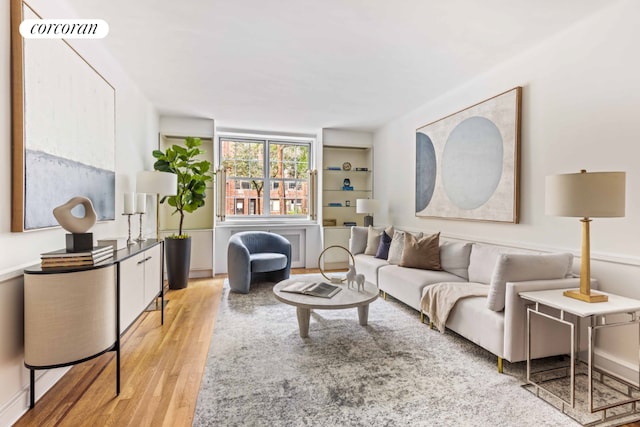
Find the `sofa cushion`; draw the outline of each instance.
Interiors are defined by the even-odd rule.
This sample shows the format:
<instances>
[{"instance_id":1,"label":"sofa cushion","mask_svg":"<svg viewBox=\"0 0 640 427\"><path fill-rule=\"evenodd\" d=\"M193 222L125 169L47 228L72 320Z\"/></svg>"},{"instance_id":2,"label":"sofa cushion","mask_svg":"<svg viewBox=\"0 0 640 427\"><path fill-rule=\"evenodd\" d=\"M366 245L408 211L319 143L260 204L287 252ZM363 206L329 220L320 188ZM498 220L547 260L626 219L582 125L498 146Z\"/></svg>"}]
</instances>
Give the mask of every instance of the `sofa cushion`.
<instances>
[{"instance_id":1,"label":"sofa cushion","mask_svg":"<svg viewBox=\"0 0 640 427\"><path fill-rule=\"evenodd\" d=\"M389 251L388 260L389 264L397 265L401 263L402 255L404 248L404 243L405 235L409 232L400 231L396 230L393 236ZM420 238L424 235L421 233L415 233L414 236Z\"/></svg>"},{"instance_id":2,"label":"sofa cushion","mask_svg":"<svg viewBox=\"0 0 640 427\"><path fill-rule=\"evenodd\" d=\"M465 279L469 278L468 272L472 243L468 242L456 242L451 241L447 242L442 242L440 246L440 261L442 270L449 272Z\"/></svg>"},{"instance_id":3,"label":"sofa cushion","mask_svg":"<svg viewBox=\"0 0 640 427\"><path fill-rule=\"evenodd\" d=\"M422 290L426 286L442 282L464 282L464 279L450 273L443 271L426 270L418 269L406 268L395 265L388 265L378 269L378 285L380 289L406 304L419 311L422 297Z\"/></svg>"},{"instance_id":4,"label":"sofa cushion","mask_svg":"<svg viewBox=\"0 0 640 427\"><path fill-rule=\"evenodd\" d=\"M459 300L450 312L447 322L447 328L457 333L494 354L500 357L504 357L505 337L504 333L505 323L505 317L503 312L494 312L486 308L486 297L472 297Z\"/></svg>"},{"instance_id":5,"label":"sofa cushion","mask_svg":"<svg viewBox=\"0 0 640 427\"><path fill-rule=\"evenodd\" d=\"M358 254L354 256L356 272L359 274L364 274L366 281L378 286L378 271L383 267L388 266L387 260L385 260L362 254Z\"/></svg>"},{"instance_id":6,"label":"sofa cushion","mask_svg":"<svg viewBox=\"0 0 640 427\"><path fill-rule=\"evenodd\" d=\"M419 239L410 234L405 235L404 247L400 266L404 267L434 270L442 270L440 263L439 233L426 236Z\"/></svg>"},{"instance_id":7,"label":"sofa cushion","mask_svg":"<svg viewBox=\"0 0 640 427\"><path fill-rule=\"evenodd\" d=\"M487 306L490 310L497 311L504 310L505 304L505 291L507 282L516 282L536 280L561 279L566 277L567 273L571 268L574 256L570 253L538 254L527 254L503 253L498 256L495 268L490 284L489 294L487 298Z\"/></svg>"},{"instance_id":8,"label":"sofa cushion","mask_svg":"<svg viewBox=\"0 0 640 427\"><path fill-rule=\"evenodd\" d=\"M489 284L493 273L498 256L504 251L504 248L497 246L474 243L470 255L470 261L468 271L468 277L470 281Z\"/></svg>"},{"instance_id":9,"label":"sofa cushion","mask_svg":"<svg viewBox=\"0 0 640 427\"><path fill-rule=\"evenodd\" d=\"M386 230L382 228L377 228L370 226L368 228L367 242L364 254L369 255L375 256L377 252L379 244L383 231L386 231L388 235L393 236L394 233L393 226L388 227Z\"/></svg>"},{"instance_id":10,"label":"sofa cushion","mask_svg":"<svg viewBox=\"0 0 640 427\"><path fill-rule=\"evenodd\" d=\"M392 238L386 231L383 231L382 236L381 234L379 245L375 257L377 258L387 260L388 256L390 245Z\"/></svg>"},{"instance_id":11,"label":"sofa cushion","mask_svg":"<svg viewBox=\"0 0 640 427\"><path fill-rule=\"evenodd\" d=\"M283 269L287 266L287 256L283 254L279 253L256 253L254 254L250 254L250 267L252 272L266 272L275 271Z\"/></svg>"}]
</instances>

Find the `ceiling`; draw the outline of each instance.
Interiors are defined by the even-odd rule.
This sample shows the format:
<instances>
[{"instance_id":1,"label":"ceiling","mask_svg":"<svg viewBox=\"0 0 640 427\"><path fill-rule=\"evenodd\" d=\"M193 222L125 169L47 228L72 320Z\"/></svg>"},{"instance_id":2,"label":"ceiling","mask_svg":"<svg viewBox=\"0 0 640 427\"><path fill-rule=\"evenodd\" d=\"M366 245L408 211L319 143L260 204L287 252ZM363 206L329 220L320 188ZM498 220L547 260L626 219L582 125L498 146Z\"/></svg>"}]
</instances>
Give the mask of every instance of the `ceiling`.
<instances>
[{"instance_id":1,"label":"ceiling","mask_svg":"<svg viewBox=\"0 0 640 427\"><path fill-rule=\"evenodd\" d=\"M162 114L215 118L218 127L286 132L311 133L325 127L361 130L371 130L437 97L610 4L603 0L273 0L67 0L81 17L105 19L110 27L105 46Z\"/></svg>"}]
</instances>

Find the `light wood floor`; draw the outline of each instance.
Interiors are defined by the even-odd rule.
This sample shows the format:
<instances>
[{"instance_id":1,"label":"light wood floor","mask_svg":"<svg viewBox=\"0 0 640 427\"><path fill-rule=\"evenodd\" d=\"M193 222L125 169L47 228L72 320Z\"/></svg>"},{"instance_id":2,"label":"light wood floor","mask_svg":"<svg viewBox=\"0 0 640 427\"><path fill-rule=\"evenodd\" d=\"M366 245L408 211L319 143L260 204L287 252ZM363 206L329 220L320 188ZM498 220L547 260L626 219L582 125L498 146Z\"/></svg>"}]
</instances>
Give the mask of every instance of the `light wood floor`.
<instances>
[{"instance_id":1,"label":"light wood floor","mask_svg":"<svg viewBox=\"0 0 640 427\"><path fill-rule=\"evenodd\" d=\"M169 291L166 296L169 302L165 309L165 324L160 326L160 311L144 313L125 334L121 343L121 392L119 396L115 396L115 353L111 352L74 367L36 403L35 407L22 417L16 426L191 426L196 401L210 343L214 322L217 314L224 276L214 278L192 280L186 289Z\"/></svg>"},{"instance_id":2,"label":"light wood floor","mask_svg":"<svg viewBox=\"0 0 640 427\"><path fill-rule=\"evenodd\" d=\"M160 312L149 312L142 315L125 334L122 341L121 358L121 392L119 396L115 396L115 353L109 353L74 367L36 403L35 408L26 413L14 426L31 426L191 426L201 380L206 360L225 276L217 276L212 279L199 279L190 281L187 289L170 291L165 295L169 303L165 309L165 325L160 326ZM298 269L295 273L313 273L319 270ZM640 427L640 423L633 423L625 427Z\"/></svg>"}]
</instances>

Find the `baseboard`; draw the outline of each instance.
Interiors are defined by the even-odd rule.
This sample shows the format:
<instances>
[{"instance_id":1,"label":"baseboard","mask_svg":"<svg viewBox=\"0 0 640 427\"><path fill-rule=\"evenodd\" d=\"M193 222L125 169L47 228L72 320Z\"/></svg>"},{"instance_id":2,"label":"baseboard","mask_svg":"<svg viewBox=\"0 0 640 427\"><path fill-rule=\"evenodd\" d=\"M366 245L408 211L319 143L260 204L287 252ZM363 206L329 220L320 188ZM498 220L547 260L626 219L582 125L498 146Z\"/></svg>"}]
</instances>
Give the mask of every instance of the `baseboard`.
<instances>
[{"instance_id":1,"label":"baseboard","mask_svg":"<svg viewBox=\"0 0 640 427\"><path fill-rule=\"evenodd\" d=\"M208 278L213 277L213 270L211 269L204 269L200 270L190 270L189 274L189 278Z\"/></svg>"},{"instance_id":2,"label":"baseboard","mask_svg":"<svg viewBox=\"0 0 640 427\"><path fill-rule=\"evenodd\" d=\"M631 363L607 352L598 348L594 348L594 366L608 373L621 378L637 387L640 387L639 379L640 371L640 367L636 364Z\"/></svg>"},{"instance_id":3,"label":"baseboard","mask_svg":"<svg viewBox=\"0 0 640 427\"><path fill-rule=\"evenodd\" d=\"M17 393L4 405L0 409L0 426L11 426L21 418L29 409L30 392L28 384ZM37 406L37 401L48 391L66 374L70 367L49 370L36 371L35 386L36 393L35 400Z\"/></svg>"}]
</instances>

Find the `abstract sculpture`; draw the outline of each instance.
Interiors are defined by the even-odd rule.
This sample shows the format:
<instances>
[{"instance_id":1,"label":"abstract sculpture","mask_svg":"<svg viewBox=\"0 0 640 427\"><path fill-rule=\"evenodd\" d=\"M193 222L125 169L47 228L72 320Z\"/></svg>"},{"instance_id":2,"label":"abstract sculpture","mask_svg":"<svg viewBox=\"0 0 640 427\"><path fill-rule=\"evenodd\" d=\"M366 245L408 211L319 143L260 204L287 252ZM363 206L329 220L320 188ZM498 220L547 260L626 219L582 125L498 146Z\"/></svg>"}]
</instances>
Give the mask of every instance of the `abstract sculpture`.
<instances>
[{"instance_id":1,"label":"abstract sculpture","mask_svg":"<svg viewBox=\"0 0 640 427\"><path fill-rule=\"evenodd\" d=\"M89 198L78 196L71 199L62 205L54 208L53 213L54 217L63 228L71 233L66 235L66 248L68 252L79 252L93 249L93 233L86 233L95 225L97 217L96 212ZM84 217L77 217L72 214L72 209L81 204L84 208Z\"/></svg>"}]
</instances>

